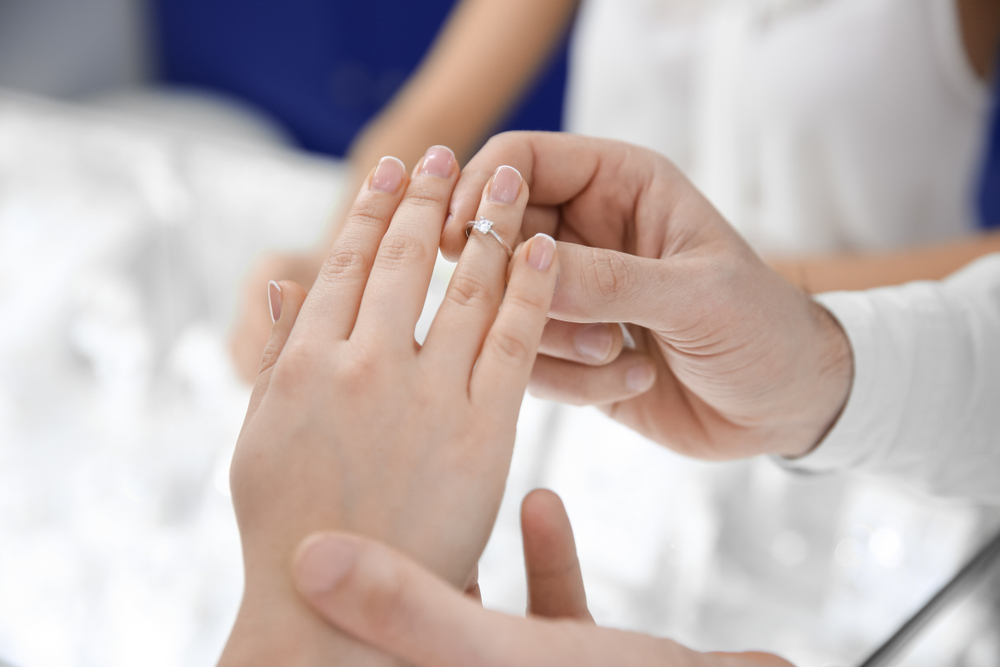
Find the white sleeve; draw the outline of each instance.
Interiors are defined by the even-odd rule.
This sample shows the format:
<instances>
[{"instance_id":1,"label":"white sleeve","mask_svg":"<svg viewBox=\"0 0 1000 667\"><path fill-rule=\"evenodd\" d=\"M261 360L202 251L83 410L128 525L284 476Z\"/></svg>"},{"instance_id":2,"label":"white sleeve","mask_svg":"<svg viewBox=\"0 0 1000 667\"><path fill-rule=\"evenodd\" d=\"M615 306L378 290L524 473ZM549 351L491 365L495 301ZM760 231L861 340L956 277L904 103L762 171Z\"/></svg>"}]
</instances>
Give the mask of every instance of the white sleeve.
<instances>
[{"instance_id":1,"label":"white sleeve","mask_svg":"<svg viewBox=\"0 0 1000 667\"><path fill-rule=\"evenodd\" d=\"M818 472L847 469L905 480L933 493L1000 503L1000 253L980 259L942 282L922 282L861 292L843 292L820 295L816 299L836 317L846 332L854 353L854 380L845 409L828 435L810 455L784 464L795 469Z\"/></svg>"}]
</instances>

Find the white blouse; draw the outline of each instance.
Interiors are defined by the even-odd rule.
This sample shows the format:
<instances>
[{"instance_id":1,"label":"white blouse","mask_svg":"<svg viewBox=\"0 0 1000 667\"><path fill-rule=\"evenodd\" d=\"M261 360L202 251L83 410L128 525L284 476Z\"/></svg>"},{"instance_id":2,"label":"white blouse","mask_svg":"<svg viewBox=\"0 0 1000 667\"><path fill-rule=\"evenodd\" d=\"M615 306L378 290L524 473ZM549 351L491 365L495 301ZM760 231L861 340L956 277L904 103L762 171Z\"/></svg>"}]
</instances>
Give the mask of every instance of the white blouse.
<instances>
[{"instance_id":1,"label":"white blouse","mask_svg":"<svg viewBox=\"0 0 1000 667\"><path fill-rule=\"evenodd\" d=\"M966 60L953 0L748 0L692 2L688 0L590 0L584 4L574 36L565 123L571 131L626 140L655 148L675 161L758 250L770 254L882 249L959 237L975 228L972 194L988 111L989 94Z\"/></svg>"}]
</instances>

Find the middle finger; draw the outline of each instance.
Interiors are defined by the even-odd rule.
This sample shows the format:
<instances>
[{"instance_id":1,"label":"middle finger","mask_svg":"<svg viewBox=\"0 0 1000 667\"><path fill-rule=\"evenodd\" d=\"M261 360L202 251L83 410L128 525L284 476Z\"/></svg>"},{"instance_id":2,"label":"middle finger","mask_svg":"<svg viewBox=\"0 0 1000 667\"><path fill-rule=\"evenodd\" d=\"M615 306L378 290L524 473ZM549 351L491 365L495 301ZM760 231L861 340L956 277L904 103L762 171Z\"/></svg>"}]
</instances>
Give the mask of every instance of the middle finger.
<instances>
[{"instance_id":1,"label":"middle finger","mask_svg":"<svg viewBox=\"0 0 1000 667\"><path fill-rule=\"evenodd\" d=\"M447 147L435 146L427 150L409 185L380 244L363 297L354 331L365 337L376 336L384 341L394 340L411 346L417 321L423 308L435 261L441 233L451 194L458 177L458 167L453 153Z\"/></svg>"}]
</instances>

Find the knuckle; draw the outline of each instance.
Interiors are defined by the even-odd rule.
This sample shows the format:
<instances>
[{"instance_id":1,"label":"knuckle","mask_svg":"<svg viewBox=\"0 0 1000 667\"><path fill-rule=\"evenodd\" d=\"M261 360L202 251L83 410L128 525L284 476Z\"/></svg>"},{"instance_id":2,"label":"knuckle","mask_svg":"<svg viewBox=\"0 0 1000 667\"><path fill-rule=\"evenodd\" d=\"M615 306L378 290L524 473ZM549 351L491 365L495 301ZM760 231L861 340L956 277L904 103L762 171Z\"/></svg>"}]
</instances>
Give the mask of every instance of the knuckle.
<instances>
[{"instance_id":1,"label":"knuckle","mask_svg":"<svg viewBox=\"0 0 1000 667\"><path fill-rule=\"evenodd\" d=\"M489 350L496 359L503 363L513 366L520 366L525 364L533 357L535 350L523 333L516 330L501 329L493 331L487 340Z\"/></svg>"},{"instance_id":2,"label":"knuckle","mask_svg":"<svg viewBox=\"0 0 1000 667\"><path fill-rule=\"evenodd\" d=\"M442 209L446 204L445 198L431 185L426 183L413 183L404 197L401 206L411 206L419 208L425 208Z\"/></svg>"},{"instance_id":3,"label":"knuckle","mask_svg":"<svg viewBox=\"0 0 1000 667\"><path fill-rule=\"evenodd\" d=\"M349 244L340 244L331 251L320 271L320 277L328 281L336 283L356 279L368 273L370 260L365 254Z\"/></svg>"},{"instance_id":4,"label":"knuckle","mask_svg":"<svg viewBox=\"0 0 1000 667\"><path fill-rule=\"evenodd\" d=\"M323 359L311 346L292 343L288 343L280 352L280 363L276 357L271 381L274 386L282 388L289 386L293 387L301 383L301 378L314 376L324 368Z\"/></svg>"},{"instance_id":5,"label":"knuckle","mask_svg":"<svg viewBox=\"0 0 1000 667\"><path fill-rule=\"evenodd\" d=\"M486 283L477 277L467 274L456 274L453 277L445 298L457 305L468 308L486 307L492 300L492 291Z\"/></svg>"},{"instance_id":6,"label":"knuckle","mask_svg":"<svg viewBox=\"0 0 1000 667\"><path fill-rule=\"evenodd\" d=\"M376 259L376 265L381 269L393 270L409 265L422 263L427 259L428 253L427 248L416 239L404 234L394 234L384 238L378 252Z\"/></svg>"},{"instance_id":7,"label":"knuckle","mask_svg":"<svg viewBox=\"0 0 1000 667\"><path fill-rule=\"evenodd\" d=\"M501 148L515 144L517 140L522 133L517 131L508 131L496 134L487 141L486 146L489 146L493 148Z\"/></svg>"},{"instance_id":8,"label":"knuckle","mask_svg":"<svg viewBox=\"0 0 1000 667\"><path fill-rule=\"evenodd\" d=\"M592 287L599 297L607 301L613 300L630 291L634 281L631 268L627 261L617 253L609 252L601 252L591 249L591 261L587 263L587 276Z\"/></svg>"},{"instance_id":9,"label":"knuckle","mask_svg":"<svg viewBox=\"0 0 1000 667\"><path fill-rule=\"evenodd\" d=\"M339 357L337 365L337 375L343 386L363 386L370 383L380 373L379 356L355 349L351 352L343 354Z\"/></svg>"},{"instance_id":10,"label":"knuckle","mask_svg":"<svg viewBox=\"0 0 1000 667\"><path fill-rule=\"evenodd\" d=\"M396 208L387 209L385 203L373 197L362 196L355 201L345 222L345 228L348 224L364 227L382 227L386 225L390 214Z\"/></svg>"},{"instance_id":11,"label":"knuckle","mask_svg":"<svg viewBox=\"0 0 1000 667\"><path fill-rule=\"evenodd\" d=\"M503 301L503 307L520 311L526 311L531 314L540 312L546 314L548 313L549 298L545 293L539 290L513 289L508 289Z\"/></svg>"}]
</instances>

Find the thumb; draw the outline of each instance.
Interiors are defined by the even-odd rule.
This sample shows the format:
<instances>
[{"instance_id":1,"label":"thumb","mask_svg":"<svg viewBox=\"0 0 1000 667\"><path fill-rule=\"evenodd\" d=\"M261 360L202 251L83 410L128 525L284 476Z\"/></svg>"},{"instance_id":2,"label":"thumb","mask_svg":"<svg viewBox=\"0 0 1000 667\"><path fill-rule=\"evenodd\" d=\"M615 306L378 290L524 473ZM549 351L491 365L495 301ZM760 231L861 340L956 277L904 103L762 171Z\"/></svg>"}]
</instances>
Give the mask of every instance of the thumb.
<instances>
[{"instance_id":1,"label":"thumb","mask_svg":"<svg viewBox=\"0 0 1000 667\"><path fill-rule=\"evenodd\" d=\"M286 280L277 282L272 280L268 284L268 302L273 323L270 337L263 352L257 378L252 392L247 417L254 413L268 386L271 371L287 341L307 294L305 290L295 282Z\"/></svg>"},{"instance_id":2,"label":"thumb","mask_svg":"<svg viewBox=\"0 0 1000 667\"><path fill-rule=\"evenodd\" d=\"M517 622L525 622L487 609L405 556L380 543L349 534L326 532L311 535L300 544L292 564L293 581L300 594L324 620L359 639L421 667L486 664L488 656L508 655L510 647L525 643L518 640L523 631Z\"/></svg>"},{"instance_id":3,"label":"thumb","mask_svg":"<svg viewBox=\"0 0 1000 667\"><path fill-rule=\"evenodd\" d=\"M489 665L495 667L579 667L611 665L626 667L653 665L717 665L670 640L602 628L570 620L517 618L486 609L410 559L380 543L352 535L327 532L310 535L300 544L292 564L293 580L300 594L324 621L373 646L419 667L461 667Z\"/></svg>"},{"instance_id":4,"label":"thumb","mask_svg":"<svg viewBox=\"0 0 1000 667\"><path fill-rule=\"evenodd\" d=\"M522 503L521 517L528 595L528 610L530 614L554 618L572 618L594 622L588 609L580 564L577 554L571 525L564 506L558 495L546 489L536 489L527 495Z\"/></svg>"},{"instance_id":5,"label":"thumb","mask_svg":"<svg viewBox=\"0 0 1000 667\"><path fill-rule=\"evenodd\" d=\"M611 250L567 243L557 243L560 260L560 279L553 297L550 316L561 320L580 322L627 322L654 329L662 319L660 309L665 291L669 291L673 282L667 272L663 271L662 260L646 258Z\"/></svg>"}]
</instances>

